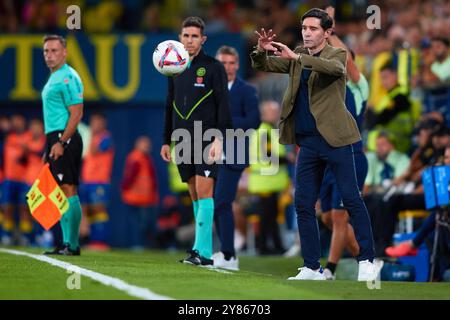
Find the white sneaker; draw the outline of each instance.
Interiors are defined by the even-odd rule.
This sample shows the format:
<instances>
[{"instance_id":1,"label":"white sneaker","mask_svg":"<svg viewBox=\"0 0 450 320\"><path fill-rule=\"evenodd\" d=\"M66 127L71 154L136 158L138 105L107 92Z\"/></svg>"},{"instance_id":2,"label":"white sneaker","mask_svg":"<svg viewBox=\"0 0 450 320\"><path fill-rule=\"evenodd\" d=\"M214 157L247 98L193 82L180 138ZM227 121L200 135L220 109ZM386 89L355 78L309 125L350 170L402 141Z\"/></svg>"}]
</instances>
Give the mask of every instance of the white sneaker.
<instances>
[{"instance_id":1,"label":"white sneaker","mask_svg":"<svg viewBox=\"0 0 450 320\"><path fill-rule=\"evenodd\" d=\"M213 254L212 258L214 262L214 267L221 268L234 271L239 271L239 262L238 258L234 257L230 258L230 260L226 260L223 253L222 252L218 252Z\"/></svg>"},{"instance_id":2,"label":"white sneaker","mask_svg":"<svg viewBox=\"0 0 450 320\"><path fill-rule=\"evenodd\" d=\"M323 275L323 271L321 268L315 271L309 268L305 267L298 268L299 272L300 271L295 277L289 277L288 280L326 280L324 273Z\"/></svg>"},{"instance_id":3,"label":"white sneaker","mask_svg":"<svg viewBox=\"0 0 450 320\"><path fill-rule=\"evenodd\" d=\"M336 276L332 273L330 269L326 268L323 271L323 275L325 276L326 280L335 280L336 278Z\"/></svg>"},{"instance_id":4,"label":"white sneaker","mask_svg":"<svg viewBox=\"0 0 450 320\"><path fill-rule=\"evenodd\" d=\"M359 261L358 281L375 281L378 277L381 270L380 265L379 263L376 264L371 262L368 260ZM381 266L382 268L382 263Z\"/></svg>"}]
</instances>

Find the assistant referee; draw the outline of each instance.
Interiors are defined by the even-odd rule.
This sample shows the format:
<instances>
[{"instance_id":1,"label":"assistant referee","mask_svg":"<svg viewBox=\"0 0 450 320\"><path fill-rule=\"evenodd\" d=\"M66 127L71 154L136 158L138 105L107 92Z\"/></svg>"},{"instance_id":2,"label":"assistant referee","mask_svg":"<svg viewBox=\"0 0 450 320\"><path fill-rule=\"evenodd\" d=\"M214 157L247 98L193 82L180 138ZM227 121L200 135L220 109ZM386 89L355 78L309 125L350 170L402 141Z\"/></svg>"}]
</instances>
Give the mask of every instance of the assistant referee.
<instances>
[{"instance_id":1,"label":"assistant referee","mask_svg":"<svg viewBox=\"0 0 450 320\"><path fill-rule=\"evenodd\" d=\"M83 86L80 78L76 71L66 63L67 52L65 39L58 35L48 35L44 37L43 51L45 61L51 72L51 74L42 92L43 111L45 131L47 138L47 144L45 154L45 162L49 163L51 172L67 197L69 202L69 208L60 221L63 237L63 244L58 246L52 251L48 251L43 254L71 255L70 256L80 255L79 240L79 230L81 219L81 207L77 191L79 180L83 143L77 128L83 114Z\"/></svg>"}]
</instances>

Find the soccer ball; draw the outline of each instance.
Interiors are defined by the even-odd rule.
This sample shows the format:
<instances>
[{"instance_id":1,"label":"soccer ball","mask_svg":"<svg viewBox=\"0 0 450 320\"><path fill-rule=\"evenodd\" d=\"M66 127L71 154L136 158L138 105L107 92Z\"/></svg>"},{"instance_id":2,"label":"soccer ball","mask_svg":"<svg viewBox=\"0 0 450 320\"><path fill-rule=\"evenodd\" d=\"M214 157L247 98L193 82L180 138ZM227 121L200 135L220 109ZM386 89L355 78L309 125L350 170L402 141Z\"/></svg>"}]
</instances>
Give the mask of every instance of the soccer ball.
<instances>
[{"instance_id":1,"label":"soccer ball","mask_svg":"<svg viewBox=\"0 0 450 320\"><path fill-rule=\"evenodd\" d=\"M161 42L156 48L153 53L153 64L157 71L166 76L173 76L181 74L188 66L189 59L189 55L183 44L177 41L171 40L166 40L168 41Z\"/></svg>"}]
</instances>

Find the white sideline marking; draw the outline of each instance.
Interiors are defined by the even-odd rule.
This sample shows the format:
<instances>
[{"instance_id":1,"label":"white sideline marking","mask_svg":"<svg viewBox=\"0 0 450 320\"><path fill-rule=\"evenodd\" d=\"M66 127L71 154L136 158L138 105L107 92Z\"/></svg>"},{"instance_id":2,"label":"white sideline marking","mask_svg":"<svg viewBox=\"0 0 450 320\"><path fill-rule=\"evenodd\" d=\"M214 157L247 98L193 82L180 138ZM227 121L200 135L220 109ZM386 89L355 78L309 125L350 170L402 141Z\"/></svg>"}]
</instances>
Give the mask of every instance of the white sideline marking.
<instances>
[{"instance_id":1,"label":"white sideline marking","mask_svg":"<svg viewBox=\"0 0 450 320\"><path fill-rule=\"evenodd\" d=\"M128 295L145 300L172 300L172 298L165 296L156 294L146 288L138 287L127 283L120 279L108 276L65 262L42 255L31 254L26 252L14 250L0 248L0 252L8 253L14 255L25 256L68 270L73 271L74 266L80 274L84 276L92 279L105 285L113 287L128 294Z\"/></svg>"},{"instance_id":2,"label":"white sideline marking","mask_svg":"<svg viewBox=\"0 0 450 320\"><path fill-rule=\"evenodd\" d=\"M213 271L220 273L227 274L234 274L233 272L225 270L220 268L213 267L209 267L199 266L201 267L208 270Z\"/></svg>"}]
</instances>

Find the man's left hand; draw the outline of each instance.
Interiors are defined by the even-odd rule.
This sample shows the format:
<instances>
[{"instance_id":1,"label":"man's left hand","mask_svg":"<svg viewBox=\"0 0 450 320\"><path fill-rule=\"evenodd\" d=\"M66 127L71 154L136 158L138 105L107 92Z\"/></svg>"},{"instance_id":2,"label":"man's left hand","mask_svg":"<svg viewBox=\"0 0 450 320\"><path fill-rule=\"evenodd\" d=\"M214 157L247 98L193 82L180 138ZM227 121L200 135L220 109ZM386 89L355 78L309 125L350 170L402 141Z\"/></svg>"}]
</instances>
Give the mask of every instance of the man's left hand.
<instances>
[{"instance_id":1,"label":"man's left hand","mask_svg":"<svg viewBox=\"0 0 450 320\"><path fill-rule=\"evenodd\" d=\"M271 44L278 50L274 52L275 55L280 57L289 59L293 60L297 60L298 58L298 54L294 53L289 47L281 43L277 42L272 42Z\"/></svg>"},{"instance_id":2,"label":"man's left hand","mask_svg":"<svg viewBox=\"0 0 450 320\"><path fill-rule=\"evenodd\" d=\"M58 142L52 146L49 156L51 156L49 157L56 161L57 159L63 155L64 151L64 147Z\"/></svg>"}]
</instances>

